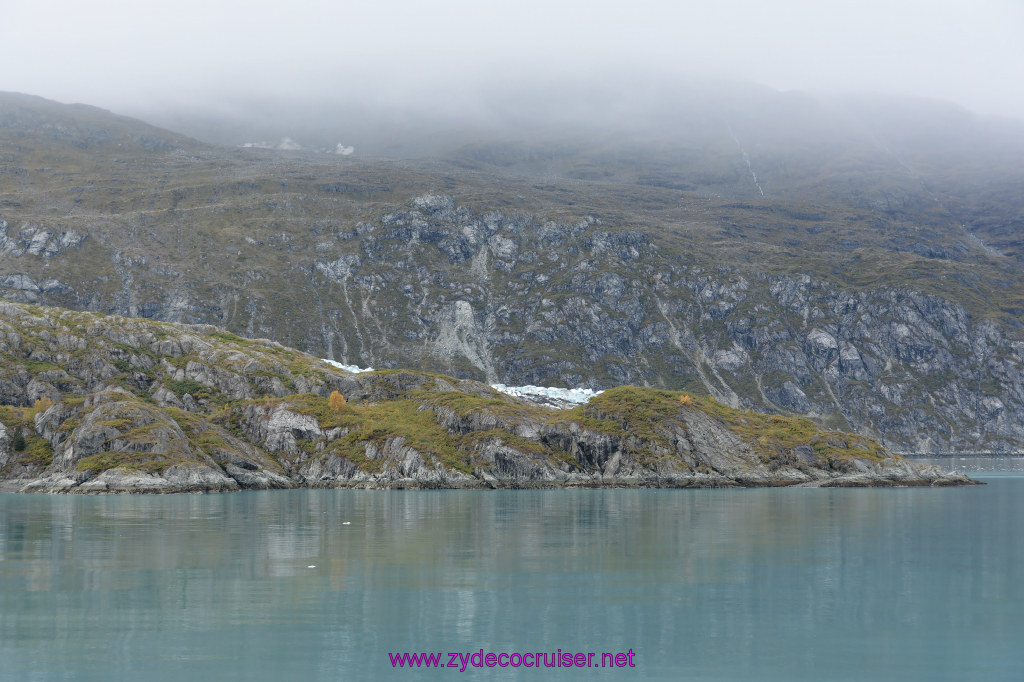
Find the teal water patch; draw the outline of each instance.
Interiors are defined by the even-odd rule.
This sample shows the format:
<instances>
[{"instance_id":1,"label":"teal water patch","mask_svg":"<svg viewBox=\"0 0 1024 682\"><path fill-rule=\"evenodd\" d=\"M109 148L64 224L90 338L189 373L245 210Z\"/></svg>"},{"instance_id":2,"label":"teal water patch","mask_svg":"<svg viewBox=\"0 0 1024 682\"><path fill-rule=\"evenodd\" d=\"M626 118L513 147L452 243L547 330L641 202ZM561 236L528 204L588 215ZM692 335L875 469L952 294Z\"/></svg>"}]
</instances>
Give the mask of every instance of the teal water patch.
<instances>
[{"instance_id":1,"label":"teal water patch","mask_svg":"<svg viewBox=\"0 0 1024 682\"><path fill-rule=\"evenodd\" d=\"M912 462L934 465L945 471L952 471L964 473L973 478L978 479L989 477L1024 476L1024 456L1002 456L998 457L984 456L953 456L951 457L913 458Z\"/></svg>"},{"instance_id":2,"label":"teal water patch","mask_svg":"<svg viewBox=\"0 0 1024 682\"><path fill-rule=\"evenodd\" d=\"M746 680L1024 680L1018 639L1024 628L1024 592L1017 577L1023 561L1024 478L996 478L984 486L949 489L855 489L450 491L278 491L198 496L0 496L0 680L181 680L553 679ZM508 666L393 670L388 653L469 653L487 653L634 652L635 668L542 670Z\"/></svg>"}]
</instances>

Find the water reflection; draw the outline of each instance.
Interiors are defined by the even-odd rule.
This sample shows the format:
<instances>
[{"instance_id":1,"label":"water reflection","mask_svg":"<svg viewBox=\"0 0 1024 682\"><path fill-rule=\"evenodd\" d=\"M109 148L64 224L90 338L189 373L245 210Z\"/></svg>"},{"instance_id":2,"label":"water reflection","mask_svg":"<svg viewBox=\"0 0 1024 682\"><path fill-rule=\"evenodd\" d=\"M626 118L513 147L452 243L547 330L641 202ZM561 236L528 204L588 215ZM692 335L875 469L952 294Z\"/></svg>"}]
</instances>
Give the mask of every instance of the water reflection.
<instances>
[{"instance_id":1,"label":"water reflection","mask_svg":"<svg viewBox=\"0 0 1024 682\"><path fill-rule=\"evenodd\" d=\"M1024 474L1024 456L979 457L969 456L965 457L955 456L953 457L943 457L913 458L914 463L924 463L938 466L945 471L961 472L970 475L980 474L985 475L1011 476Z\"/></svg>"},{"instance_id":2,"label":"water reflection","mask_svg":"<svg viewBox=\"0 0 1024 682\"><path fill-rule=\"evenodd\" d=\"M1024 506L1020 481L1009 480L978 488L929 490L494 491L281 491L202 496L90 497L0 496L0 656L12 676L43 670L47 679L73 673L76 679L172 679L190 671L201 677L261 679L370 679L386 671L388 651L521 650L636 651L639 667L629 679L836 679L893 678L894 671L934 679L969 679L982 660L997 672L1022 672L1011 633L1024 631L1024 596L1014 577L1024 556L1019 525ZM622 679L622 671L559 671L585 679ZM492 669L487 679L517 679L537 672Z\"/></svg>"}]
</instances>

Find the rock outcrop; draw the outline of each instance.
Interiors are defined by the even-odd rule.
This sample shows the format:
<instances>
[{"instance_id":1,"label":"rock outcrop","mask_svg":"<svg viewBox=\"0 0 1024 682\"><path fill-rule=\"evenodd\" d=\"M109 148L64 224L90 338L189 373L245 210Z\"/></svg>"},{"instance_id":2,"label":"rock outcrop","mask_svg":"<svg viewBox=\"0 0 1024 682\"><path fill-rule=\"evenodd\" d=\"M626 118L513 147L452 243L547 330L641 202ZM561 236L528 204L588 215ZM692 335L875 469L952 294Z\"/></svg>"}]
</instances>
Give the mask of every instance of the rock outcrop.
<instances>
[{"instance_id":1,"label":"rock outcrop","mask_svg":"<svg viewBox=\"0 0 1024 682\"><path fill-rule=\"evenodd\" d=\"M692 487L807 485L957 485L971 481L895 457L870 438L823 429L808 420L734 409L711 397L627 386L608 390L577 408L557 410L515 399L478 382L419 372L387 370L354 374L268 340L245 339L210 326L180 325L0 302L0 480L5 491L90 493L227 491L256 488L321 487L404 487L465 488L597 486Z\"/></svg>"}]
</instances>

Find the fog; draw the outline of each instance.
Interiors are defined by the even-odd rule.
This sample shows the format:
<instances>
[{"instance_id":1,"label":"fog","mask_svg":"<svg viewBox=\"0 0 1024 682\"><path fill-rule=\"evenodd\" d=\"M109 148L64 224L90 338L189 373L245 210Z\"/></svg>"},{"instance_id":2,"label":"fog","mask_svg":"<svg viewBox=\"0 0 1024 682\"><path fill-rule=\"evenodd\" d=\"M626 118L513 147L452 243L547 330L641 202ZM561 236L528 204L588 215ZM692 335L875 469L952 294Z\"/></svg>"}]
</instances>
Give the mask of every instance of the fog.
<instances>
[{"instance_id":1,"label":"fog","mask_svg":"<svg viewBox=\"0 0 1024 682\"><path fill-rule=\"evenodd\" d=\"M656 99L666 83L711 84L747 82L778 91L882 93L944 99L982 114L1024 119L1024 4L1016 0L922 0L839 2L812 0L720 0L711 4L660 1L556 0L313 1L288 3L259 0L52 1L0 0L0 90L24 92L66 102L83 102L165 123L188 118L194 129L225 130L228 121L246 120L246 133L302 137L302 130L282 130L281 119L299 127L297 112L356 112L385 123L390 115L486 122L540 112L600 120L586 102ZM580 92L601 93L597 99L569 97ZM559 106L535 107L548 98Z\"/></svg>"}]
</instances>

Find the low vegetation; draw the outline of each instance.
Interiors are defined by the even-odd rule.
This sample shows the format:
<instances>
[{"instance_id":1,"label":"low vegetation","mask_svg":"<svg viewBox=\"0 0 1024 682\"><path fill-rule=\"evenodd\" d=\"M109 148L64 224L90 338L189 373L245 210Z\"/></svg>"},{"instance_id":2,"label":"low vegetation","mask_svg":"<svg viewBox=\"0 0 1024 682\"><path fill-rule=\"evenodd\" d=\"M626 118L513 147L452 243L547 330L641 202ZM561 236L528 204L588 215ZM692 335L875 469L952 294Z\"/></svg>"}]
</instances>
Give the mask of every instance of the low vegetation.
<instances>
[{"instance_id":1,"label":"low vegetation","mask_svg":"<svg viewBox=\"0 0 1024 682\"><path fill-rule=\"evenodd\" d=\"M394 476L396 470L418 470L422 476L481 476L483 471L515 471L524 476L566 476L595 470L614 457L631 472L686 472L714 476L714 454L697 456L697 450L727 431L737 437L741 456L751 452L758 466L843 470L849 461L881 462L888 454L873 439L824 429L810 420L730 408L708 396L639 386L616 386L572 409L557 410L513 398L478 383L432 373L389 370L352 375L293 350L249 340L242 344L226 333L180 332L181 345L197 348L183 367L179 355L163 355L155 349L176 338L171 325L87 315L70 334L85 334L89 342L73 361L58 362L61 351L42 342L4 357L8 375L45 393L28 406L0 405L0 421L7 427L9 454L2 476L16 470L39 474L73 443L79 456L70 460L68 475L92 477L111 469L162 475L172 468L223 467L288 476L317 471L316 463L345 460L364 476ZM108 323L119 332L157 340L115 349L125 357L151 357L146 381L135 381L135 367L121 368L104 340ZM25 337L40 335L55 324L55 312L39 307L30 318L11 317L9 324ZM49 363L60 364L82 392L59 393L46 379L66 376L50 373ZM310 392L276 396L269 391L301 382L293 368L302 366ZM159 389L195 399L184 410ZM262 382L243 376L245 366L258 366ZM210 366L221 372L217 381L210 378ZM232 358L232 364L218 363L216 358ZM250 392L265 387L254 399Z\"/></svg>"}]
</instances>

